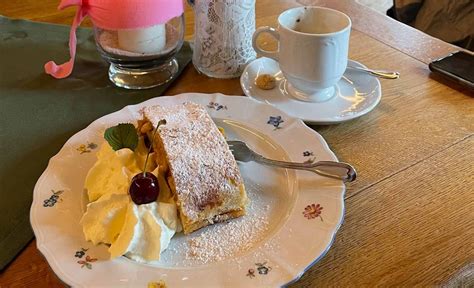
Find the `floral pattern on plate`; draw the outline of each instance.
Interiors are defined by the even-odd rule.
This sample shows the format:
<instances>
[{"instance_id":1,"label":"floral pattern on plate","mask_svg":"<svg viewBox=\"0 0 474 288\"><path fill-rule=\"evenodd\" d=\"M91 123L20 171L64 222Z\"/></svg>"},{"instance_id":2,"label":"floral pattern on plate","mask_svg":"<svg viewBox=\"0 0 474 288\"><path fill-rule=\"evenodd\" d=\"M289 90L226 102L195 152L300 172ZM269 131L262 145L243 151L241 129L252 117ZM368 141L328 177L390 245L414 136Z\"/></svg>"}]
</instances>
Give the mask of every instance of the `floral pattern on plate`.
<instances>
[{"instance_id":1,"label":"floral pattern on plate","mask_svg":"<svg viewBox=\"0 0 474 288\"><path fill-rule=\"evenodd\" d=\"M252 268L248 269L246 276L252 279L256 277L255 273L258 272L258 274L263 275L267 275L272 269L272 267L268 266L266 261L262 263L255 263L256 268L257 266L256 270Z\"/></svg>"},{"instance_id":2,"label":"floral pattern on plate","mask_svg":"<svg viewBox=\"0 0 474 288\"><path fill-rule=\"evenodd\" d=\"M307 150L303 152L303 157L309 157L308 159L303 162L304 163L311 163L315 162L316 158L317 157L311 157L315 155L314 154L312 151L308 150Z\"/></svg>"},{"instance_id":3,"label":"floral pattern on plate","mask_svg":"<svg viewBox=\"0 0 474 288\"><path fill-rule=\"evenodd\" d=\"M81 249L75 252L75 257L78 258L83 259L76 262L81 265L81 269L85 267L90 270L92 269L92 263L97 261L99 259L91 257L90 255L86 255L86 252L90 249L81 248ZM85 258L82 257L86 256L85 257Z\"/></svg>"},{"instance_id":4,"label":"floral pattern on plate","mask_svg":"<svg viewBox=\"0 0 474 288\"><path fill-rule=\"evenodd\" d=\"M313 204L315 203L308 205L307 205L304 210L303 212L304 218L305 216L308 220L317 218L318 216L322 222L323 220L323 219L321 215L323 207L319 204Z\"/></svg>"},{"instance_id":5,"label":"floral pattern on plate","mask_svg":"<svg viewBox=\"0 0 474 288\"><path fill-rule=\"evenodd\" d=\"M76 149L80 154L89 153L93 150L97 148L98 146L97 144L92 142L88 142L87 144L82 144L78 147Z\"/></svg>"},{"instance_id":6,"label":"floral pattern on plate","mask_svg":"<svg viewBox=\"0 0 474 288\"><path fill-rule=\"evenodd\" d=\"M89 249L81 248L80 250L76 251L75 256L77 258L82 258L88 250Z\"/></svg>"},{"instance_id":7,"label":"floral pattern on plate","mask_svg":"<svg viewBox=\"0 0 474 288\"><path fill-rule=\"evenodd\" d=\"M214 110L218 111L222 109L227 110L227 106L220 104L216 102L208 102L210 103L206 106L211 109L216 109Z\"/></svg>"},{"instance_id":8,"label":"floral pattern on plate","mask_svg":"<svg viewBox=\"0 0 474 288\"><path fill-rule=\"evenodd\" d=\"M54 207L57 202L62 202L63 200L61 196L60 196L63 192L64 194L64 190L60 190L56 191L55 190L51 190L52 194L49 198L44 200L43 203L43 207Z\"/></svg>"},{"instance_id":9,"label":"floral pattern on plate","mask_svg":"<svg viewBox=\"0 0 474 288\"><path fill-rule=\"evenodd\" d=\"M282 118L282 116L270 116L268 122L267 120L267 124L273 125L275 127L275 131L276 129L280 129L283 128L279 125L285 121Z\"/></svg>"}]
</instances>

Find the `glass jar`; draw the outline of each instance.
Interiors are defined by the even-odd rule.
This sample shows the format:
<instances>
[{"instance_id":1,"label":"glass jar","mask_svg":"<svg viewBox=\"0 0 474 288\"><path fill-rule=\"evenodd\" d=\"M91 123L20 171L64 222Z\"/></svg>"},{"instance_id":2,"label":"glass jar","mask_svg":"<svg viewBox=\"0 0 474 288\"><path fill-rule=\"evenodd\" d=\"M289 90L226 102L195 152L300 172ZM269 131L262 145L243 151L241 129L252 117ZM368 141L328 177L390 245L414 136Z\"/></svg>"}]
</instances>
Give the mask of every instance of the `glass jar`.
<instances>
[{"instance_id":1,"label":"glass jar","mask_svg":"<svg viewBox=\"0 0 474 288\"><path fill-rule=\"evenodd\" d=\"M230 78L239 77L248 63L256 58L256 53L252 47L252 36L255 31L255 0L189 0L189 3L193 6L195 15L195 30L193 54L193 63L197 70L208 76L218 78Z\"/></svg>"},{"instance_id":2,"label":"glass jar","mask_svg":"<svg viewBox=\"0 0 474 288\"><path fill-rule=\"evenodd\" d=\"M127 29L109 30L96 27L94 28L97 47L101 55L110 65L108 73L110 80L117 86L130 89L145 89L155 87L167 83L177 75L178 69L178 63L175 56L181 48L184 40L184 13L179 16L171 19L165 23L143 28L133 29Z\"/></svg>"}]
</instances>

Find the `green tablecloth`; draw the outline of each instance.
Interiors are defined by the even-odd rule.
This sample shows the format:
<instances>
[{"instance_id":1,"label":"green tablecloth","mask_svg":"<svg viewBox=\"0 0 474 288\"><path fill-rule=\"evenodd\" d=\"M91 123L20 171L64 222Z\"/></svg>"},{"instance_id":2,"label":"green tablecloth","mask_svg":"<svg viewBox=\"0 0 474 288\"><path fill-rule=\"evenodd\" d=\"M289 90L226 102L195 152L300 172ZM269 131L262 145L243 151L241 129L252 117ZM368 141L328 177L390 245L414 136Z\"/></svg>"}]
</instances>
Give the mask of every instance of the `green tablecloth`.
<instances>
[{"instance_id":1,"label":"green tablecloth","mask_svg":"<svg viewBox=\"0 0 474 288\"><path fill-rule=\"evenodd\" d=\"M50 60L62 63L69 58L67 45L69 30L68 26L46 24L20 20L14 20L0 16L0 184L0 272L34 236L29 221L29 213L34 185L47 165L49 158L56 154L67 139L96 119L130 104L134 104L162 94L167 86L141 91L131 91L115 87L107 78L108 65L98 56L91 29L81 29L77 30L78 40L76 63L73 73L68 79L57 80L43 72L43 64ZM189 63L191 56L190 46L186 43L177 58L181 69Z\"/></svg>"}]
</instances>

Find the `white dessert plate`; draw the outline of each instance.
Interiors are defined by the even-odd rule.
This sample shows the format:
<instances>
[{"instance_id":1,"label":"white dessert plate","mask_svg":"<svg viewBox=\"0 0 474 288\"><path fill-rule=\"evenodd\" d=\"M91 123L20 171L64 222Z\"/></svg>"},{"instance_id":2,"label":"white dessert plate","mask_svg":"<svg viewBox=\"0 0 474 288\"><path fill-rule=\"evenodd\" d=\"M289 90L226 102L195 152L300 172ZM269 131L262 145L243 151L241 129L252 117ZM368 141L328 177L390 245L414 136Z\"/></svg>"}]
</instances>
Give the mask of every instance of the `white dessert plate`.
<instances>
[{"instance_id":1,"label":"white dessert plate","mask_svg":"<svg viewBox=\"0 0 474 288\"><path fill-rule=\"evenodd\" d=\"M329 124L334 124L354 119L366 114L376 107L382 96L380 80L366 73L347 69L342 78L336 86L336 94L328 100L323 102L308 102L300 100L294 97L287 90L288 82L281 71L278 62L270 58L262 57L250 63L245 69L240 79L241 87L246 95L255 99L272 105L285 112L291 116L302 119L305 123L322 125ZM268 74L272 75L276 78L277 84L275 88L270 90L263 90L257 87L255 83L256 78L263 74ZM367 68L357 61L349 60L348 64L352 66Z\"/></svg>"},{"instance_id":2,"label":"white dessert plate","mask_svg":"<svg viewBox=\"0 0 474 288\"><path fill-rule=\"evenodd\" d=\"M240 218L210 226L186 236L179 234L173 238L171 243L158 262L151 264L140 264L124 257L110 260L106 245L93 245L85 240L80 223L82 211L83 184L87 173L96 160L95 154L102 143L104 129L125 122L136 122L140 117L139 111L142 107L152 105L172 105L190 101L205 105L215 122L224 128L228 139L238 139L246 142L259 153L275 159L296 161L337 160L322 137L299 120L291 117L271 106L246 97L190 93L176 96L154 98L140 104L126 107L119 111L100 118L69 139L57 155L50 159L48 166L36 184L30 216L38 247L60 279L72 287L145 287L150 283L162 281L169 287L272 287L284 285L297 279L312 265L321 259L328 250L343 219L345 186L341 181L325 178L309 172L267 167L254 163L239 163L240 168L250 200L246 215Z\"/></svg>"}]
</instances>

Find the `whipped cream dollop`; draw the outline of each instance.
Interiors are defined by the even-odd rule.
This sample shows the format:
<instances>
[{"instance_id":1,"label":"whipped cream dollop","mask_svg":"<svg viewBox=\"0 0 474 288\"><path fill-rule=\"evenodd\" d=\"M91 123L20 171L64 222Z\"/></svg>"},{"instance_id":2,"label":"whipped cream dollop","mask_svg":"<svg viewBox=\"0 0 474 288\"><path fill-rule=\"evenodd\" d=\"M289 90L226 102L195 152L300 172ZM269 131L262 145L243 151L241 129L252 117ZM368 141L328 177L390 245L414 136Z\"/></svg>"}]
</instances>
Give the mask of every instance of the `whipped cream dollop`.
<instances>
[{"instance_id":1,"label":"whipped cream dollop","mask_svg":"<svg viewBox=\"0 0 474 288\"><path fill-rule=\"evenodd\" d=\"M161 254L168 246L175 233L181 231L181 225L177 213L177 209L164 175L158 173L158 169L154 163L147 164L147 171L151 171L158 178L160 191L157 201L146 204L136 205L131 199L128 193L132 177L141 172L145 161L147 149L142 138L134 152L128 148L115 151L105 142L97 154L97 161L88 173L85 183L89 203L81 221L85 238L95 244L103 243L110 244L109 250L112 259L124 255L138 262L151 262L159 260Z\"/></svg>"},{"instance_id":2,"label":"whipped cream dollop","mask_svg":"<svg viewBox=\"0 0 474 288\"><path fill-rule=\"evenodd\" d=\"M118 257L124 255L138 262L149 262L158 260L161 254L168 246L177 228L166 225L164 218L169 217L176 217L176 206L172 204L152 202L147 204L138 205L132 204L128 206L123 227L119 235L110 248L111 258Z\"/></svg>"},{"instance_id":3,"label":"whipped cream dollop","mask_svg":"<svg viewBox=\"0 0 474 288\"><path fill-rule=\"evenodd\" d=\"M130 184L131 178L142 171L147 153L147 148L141 138L134 152L126 147L115 152L107 142L104 142L97 154L97 161L89 171L86 178L84 186L88 194L89 202L93 202L97 200L101 197L108 194L127 194ZM146 170L151 171L155 169L153 161L150 161Z\"/></svg>"}]
</instances>

